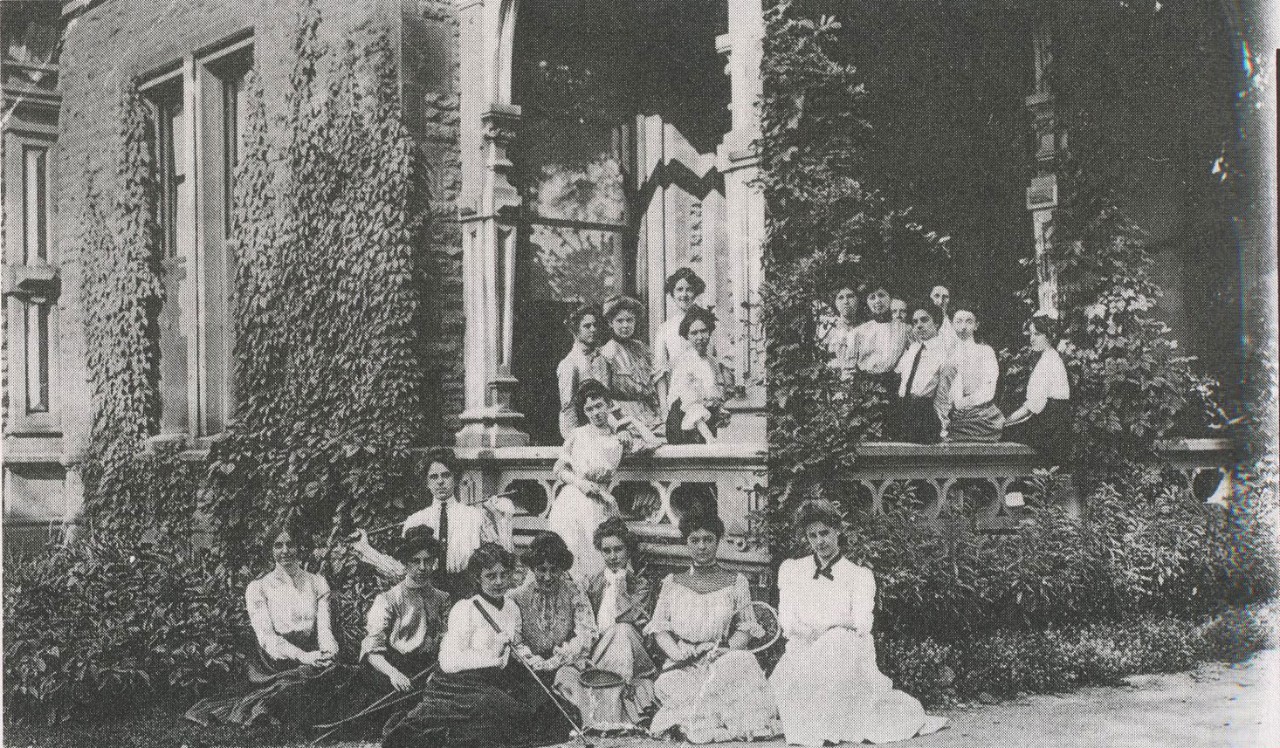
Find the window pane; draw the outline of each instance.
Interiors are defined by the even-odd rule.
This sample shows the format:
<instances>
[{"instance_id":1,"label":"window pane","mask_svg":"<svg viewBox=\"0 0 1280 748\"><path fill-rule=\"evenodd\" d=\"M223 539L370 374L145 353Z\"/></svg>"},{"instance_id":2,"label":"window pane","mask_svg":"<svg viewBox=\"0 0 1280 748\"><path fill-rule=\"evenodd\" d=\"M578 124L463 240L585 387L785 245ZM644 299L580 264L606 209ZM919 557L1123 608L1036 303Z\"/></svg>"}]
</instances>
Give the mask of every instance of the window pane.
<instances>
[{"instance_id":1,"label":"window pane","mask_svg":"<svg viewBox=\"0 0 1280 748\"><path fill-rule=\"evenodd\" d=\"M185 174L186 162L186 139L184 135L185 114L180 89L167 96L159 104L159 158L161 165L162 196L160 222L162 227L165 257L174 257L181 254L178 244L182 235L178 230L179 216L187 215L184 206L190 206L190 192Z\"/></svg>"},{"instance_id":2,"label":"window pane","mask_svg":"<svg viewBox=\"0 0 1280 748\"><path fill-rule=\"evenodd\" d=\"M46 304L27 304L26 309L26 396L28 412L48 412L49 402L50 306Z\"/></svg>"},{"instance_id":3,"label":"window pane","mask_svg":"<svg viewBox=\"0 0 1280 748\"><path fill-rule=\"evenodd\" d=\"M47 149L42 147L25 147L24 152L24 191L23 202L24 224L24 255L26 264L48 262L47 192Z\"/></svg>"}]
</instances>

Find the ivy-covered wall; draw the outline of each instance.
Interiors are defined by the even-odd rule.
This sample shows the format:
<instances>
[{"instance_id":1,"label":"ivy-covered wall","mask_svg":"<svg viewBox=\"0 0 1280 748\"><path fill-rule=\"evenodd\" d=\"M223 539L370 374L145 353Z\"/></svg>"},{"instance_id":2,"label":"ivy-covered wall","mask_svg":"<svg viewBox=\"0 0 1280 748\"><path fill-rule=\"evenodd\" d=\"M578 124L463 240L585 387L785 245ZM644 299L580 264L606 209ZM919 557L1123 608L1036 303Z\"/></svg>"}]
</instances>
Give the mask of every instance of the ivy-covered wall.
<instances>
[{"instance_id":1,"label":"ivy-covered wall","mask_svg":"<svg viewBox=\"0 0 1280 748\"><path fill-rule=\"evenodd\" d=\"M179 0L157 4L148 0L107 0L68 20L62 57L63 112L54 196L60 218L53 230L62 260L60 351L64 455L77 462L89 451L92 415L85 301L87 248L87 184L110 194L115 187L121 144L120 105L129 83L180 69L185 61L251 33L256 77L264 92L286 92L295 56L293 44L301 0ZM419 146L428 174L430 214L423 240L433 283L424 316L428 392L426 438L432 441L446 440L458 426L448 420L462 410L462 320L460 242L456 224L456 197L459 183L457 14L450 0L432 0L403 6L368 0L316 0L315 8L323 20L318 32L329 53L318 64L322 72L339 62L345 38L371 40L385 30L393 47L392 57L400 71L398 94L404 102L402 119ZM264 99L267 138L274 153L283 153L289 133L286 97L269 93ZM165 298L165 304L187 305L189 299Z\"/></svg>"}]
</instances>

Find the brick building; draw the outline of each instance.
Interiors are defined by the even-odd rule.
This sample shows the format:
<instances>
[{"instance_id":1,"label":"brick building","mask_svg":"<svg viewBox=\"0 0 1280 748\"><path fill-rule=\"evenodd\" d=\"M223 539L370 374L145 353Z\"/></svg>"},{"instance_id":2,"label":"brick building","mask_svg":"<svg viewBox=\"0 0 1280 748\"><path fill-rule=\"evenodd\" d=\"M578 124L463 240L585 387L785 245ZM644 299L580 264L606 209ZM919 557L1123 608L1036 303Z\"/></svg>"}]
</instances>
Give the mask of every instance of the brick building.
<instances>
[{"instance_id":1,"label":"brick building","mask_svg":"<svg viewBox=\"0 0 1280 748\"><path fill-rule=\"evenodd\" d=\"M692 266L710 283L702 302L721 311L720 347L747 391L733 403L734 430L715 448L672 448L622 479L654 484L662 501L653 520L668 516L673 489L698 480L718 486L722 511L743 518L763 469L763 409L756 307L765 216L751 144L758 134L763 20L760 0L593 2L589 0L315 0L330 42L389 29L399 65L404 121L428 157L433 219L430 249L440 281L431 340L432 429L438 441L457 444L476 469L463 486L474 497L513 480L548 488L550 463L556 444L554 366L569 345L559 321L578 300L632 292L648 304L650 332L667 317L662 281L675 267ZM235 411L228 296L235 263L227 251L229 185L244 117L240 84L251 65L259 73L272 122L281 117L290 69L297 0L69 0L4 3L5 367L5 531L74 518L83 493L77 472L90 427L77 222L89 173L112 174L121 90L135 80L157 113L166 299L160 324L162 416L157 440L178 440L196 451L223 430ZM976 220L970 245L1009 241L1017 245L983 250L995 265L1036 255L1055 202L1053 100L1046 73L1048 42L1028 18L956 33L957 49L980 50L997 39L1011 50L1002 63L1019 73L998 94L1012 104L1020 160L1005 174L972 176L969 187L990 190L1017 229L993 239ZM1241 297L1240 278L1230 278L1230 245L1211 257L1162 264L1174 297L1175 327L1229 379L1239 374L1240 345L1222 340L1222 325L1238 338L1242 317L1213 305ZM1134 202L1162 240L1174 236L1203 209L1176 205L1175 175L1161 172ZM997 481L1021 468L1003 452L979 453L971 461L980 476ZM957 178L953 164L937 159L908 161L915 176ZM1187 132L1222 126L1211 113L1220 101L1205 93L1206 117L1186 124ZM911 143L909 129L897 133L904 149L937 155L947 144ZM1197 141L1180 156L1190 166L1203 156ZM1193 298L1176 289L1209 283ZM1150 112L1126 126L1139 135ZM1197 321L1197 308L1214 308L1212 319ZM972 84L985 74L965 68Z\"/></svg>"}]
</instances>

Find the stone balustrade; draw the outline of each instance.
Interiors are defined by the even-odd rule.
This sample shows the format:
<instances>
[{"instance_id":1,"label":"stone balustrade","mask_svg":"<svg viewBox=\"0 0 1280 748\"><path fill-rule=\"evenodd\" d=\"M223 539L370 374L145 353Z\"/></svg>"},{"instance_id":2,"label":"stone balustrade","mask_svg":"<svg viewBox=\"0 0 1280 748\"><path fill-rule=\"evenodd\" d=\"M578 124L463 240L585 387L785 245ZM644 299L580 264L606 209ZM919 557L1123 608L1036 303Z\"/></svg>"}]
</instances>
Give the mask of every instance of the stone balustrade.
<instances>
[{"instance_id":1,"label":"stone balustrade","mask_svg":"<svg viewBox=\"0 0 1280 748\"><path fill-rule=\"evenodd\" d=\"M750 540L751 512L762 508L767 484L766 450L749 444L663 446L650 455L628 456L621 465L613 485L619 504L652 560L662 566L681 567L686 558L676 527L682 497L693 501L712 488L728 533L720 551L723 564L749 574L755 584L766 585L770 567L768 551ZM975 517L980 530L985 519L1001 512L1012 481L1034 475L1039 464L1032 449L1013 443L922 445L899 443L870 443L863 445L857 467L843 477L852 485L862 486L870 493L870 511L881 514L888 489L896 484L928 485L934 494L924 510L925 520L935 519L956 500L956 485L978 485L989 502ZM544 528L555 485L552 470L561 450L557 447L509 447L493 449L457 449L464 471L460 484L461 498L473 504L502 491L513 491L518 511L513 528L517 545L523 545L534 532ZM1234 458L1231 442L1220 439L1185 439L1160 442L1159 452L1168 465L1184 475L1192 487L1200 476L1223 474Z\"/></svg>"}]
</instances>

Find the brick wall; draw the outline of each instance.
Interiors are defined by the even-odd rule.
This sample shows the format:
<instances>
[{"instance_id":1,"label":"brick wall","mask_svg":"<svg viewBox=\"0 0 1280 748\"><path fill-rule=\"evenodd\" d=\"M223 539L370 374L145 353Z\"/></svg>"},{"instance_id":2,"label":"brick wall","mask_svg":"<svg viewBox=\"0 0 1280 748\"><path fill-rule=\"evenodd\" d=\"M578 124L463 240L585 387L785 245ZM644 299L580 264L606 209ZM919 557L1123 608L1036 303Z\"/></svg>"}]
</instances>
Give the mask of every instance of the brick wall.
<instances>
[{"instance_id":1,"label":"brick wall","mask_svg":"<svg viewBox=\"0 0 1280 748\"><path fill-rule=\"evenodd\" d=\"M54 234L63 260L64 291L61 302L61 350L64 430L70 453L82 452L88 440L90 417L80 292L83 263L78 255L79 221L87 176L93 172L100 187L110 185L115 170L121 90L129 79L175 68L186 55L199 53L252 30L256 66L264 88L273 136L282 143L286 98L270 94L287 90L292 63L291 37L299 4L296 0L105 0L69 20L61 59L63 100L56 202L59 218ZM431 164L432 225L429 250L436 276L430 295L428 376L438 399L429 404L434 439L451 438L462 403L462 319L460 243L456 220L456 198L459 184L457 66L457 20L449 0L391 3L384 0L316 0L322 19L321 36L337 51L346 33L360 38L385 26L401 44L406 119Z\"/></svg>"}]
</instances>

